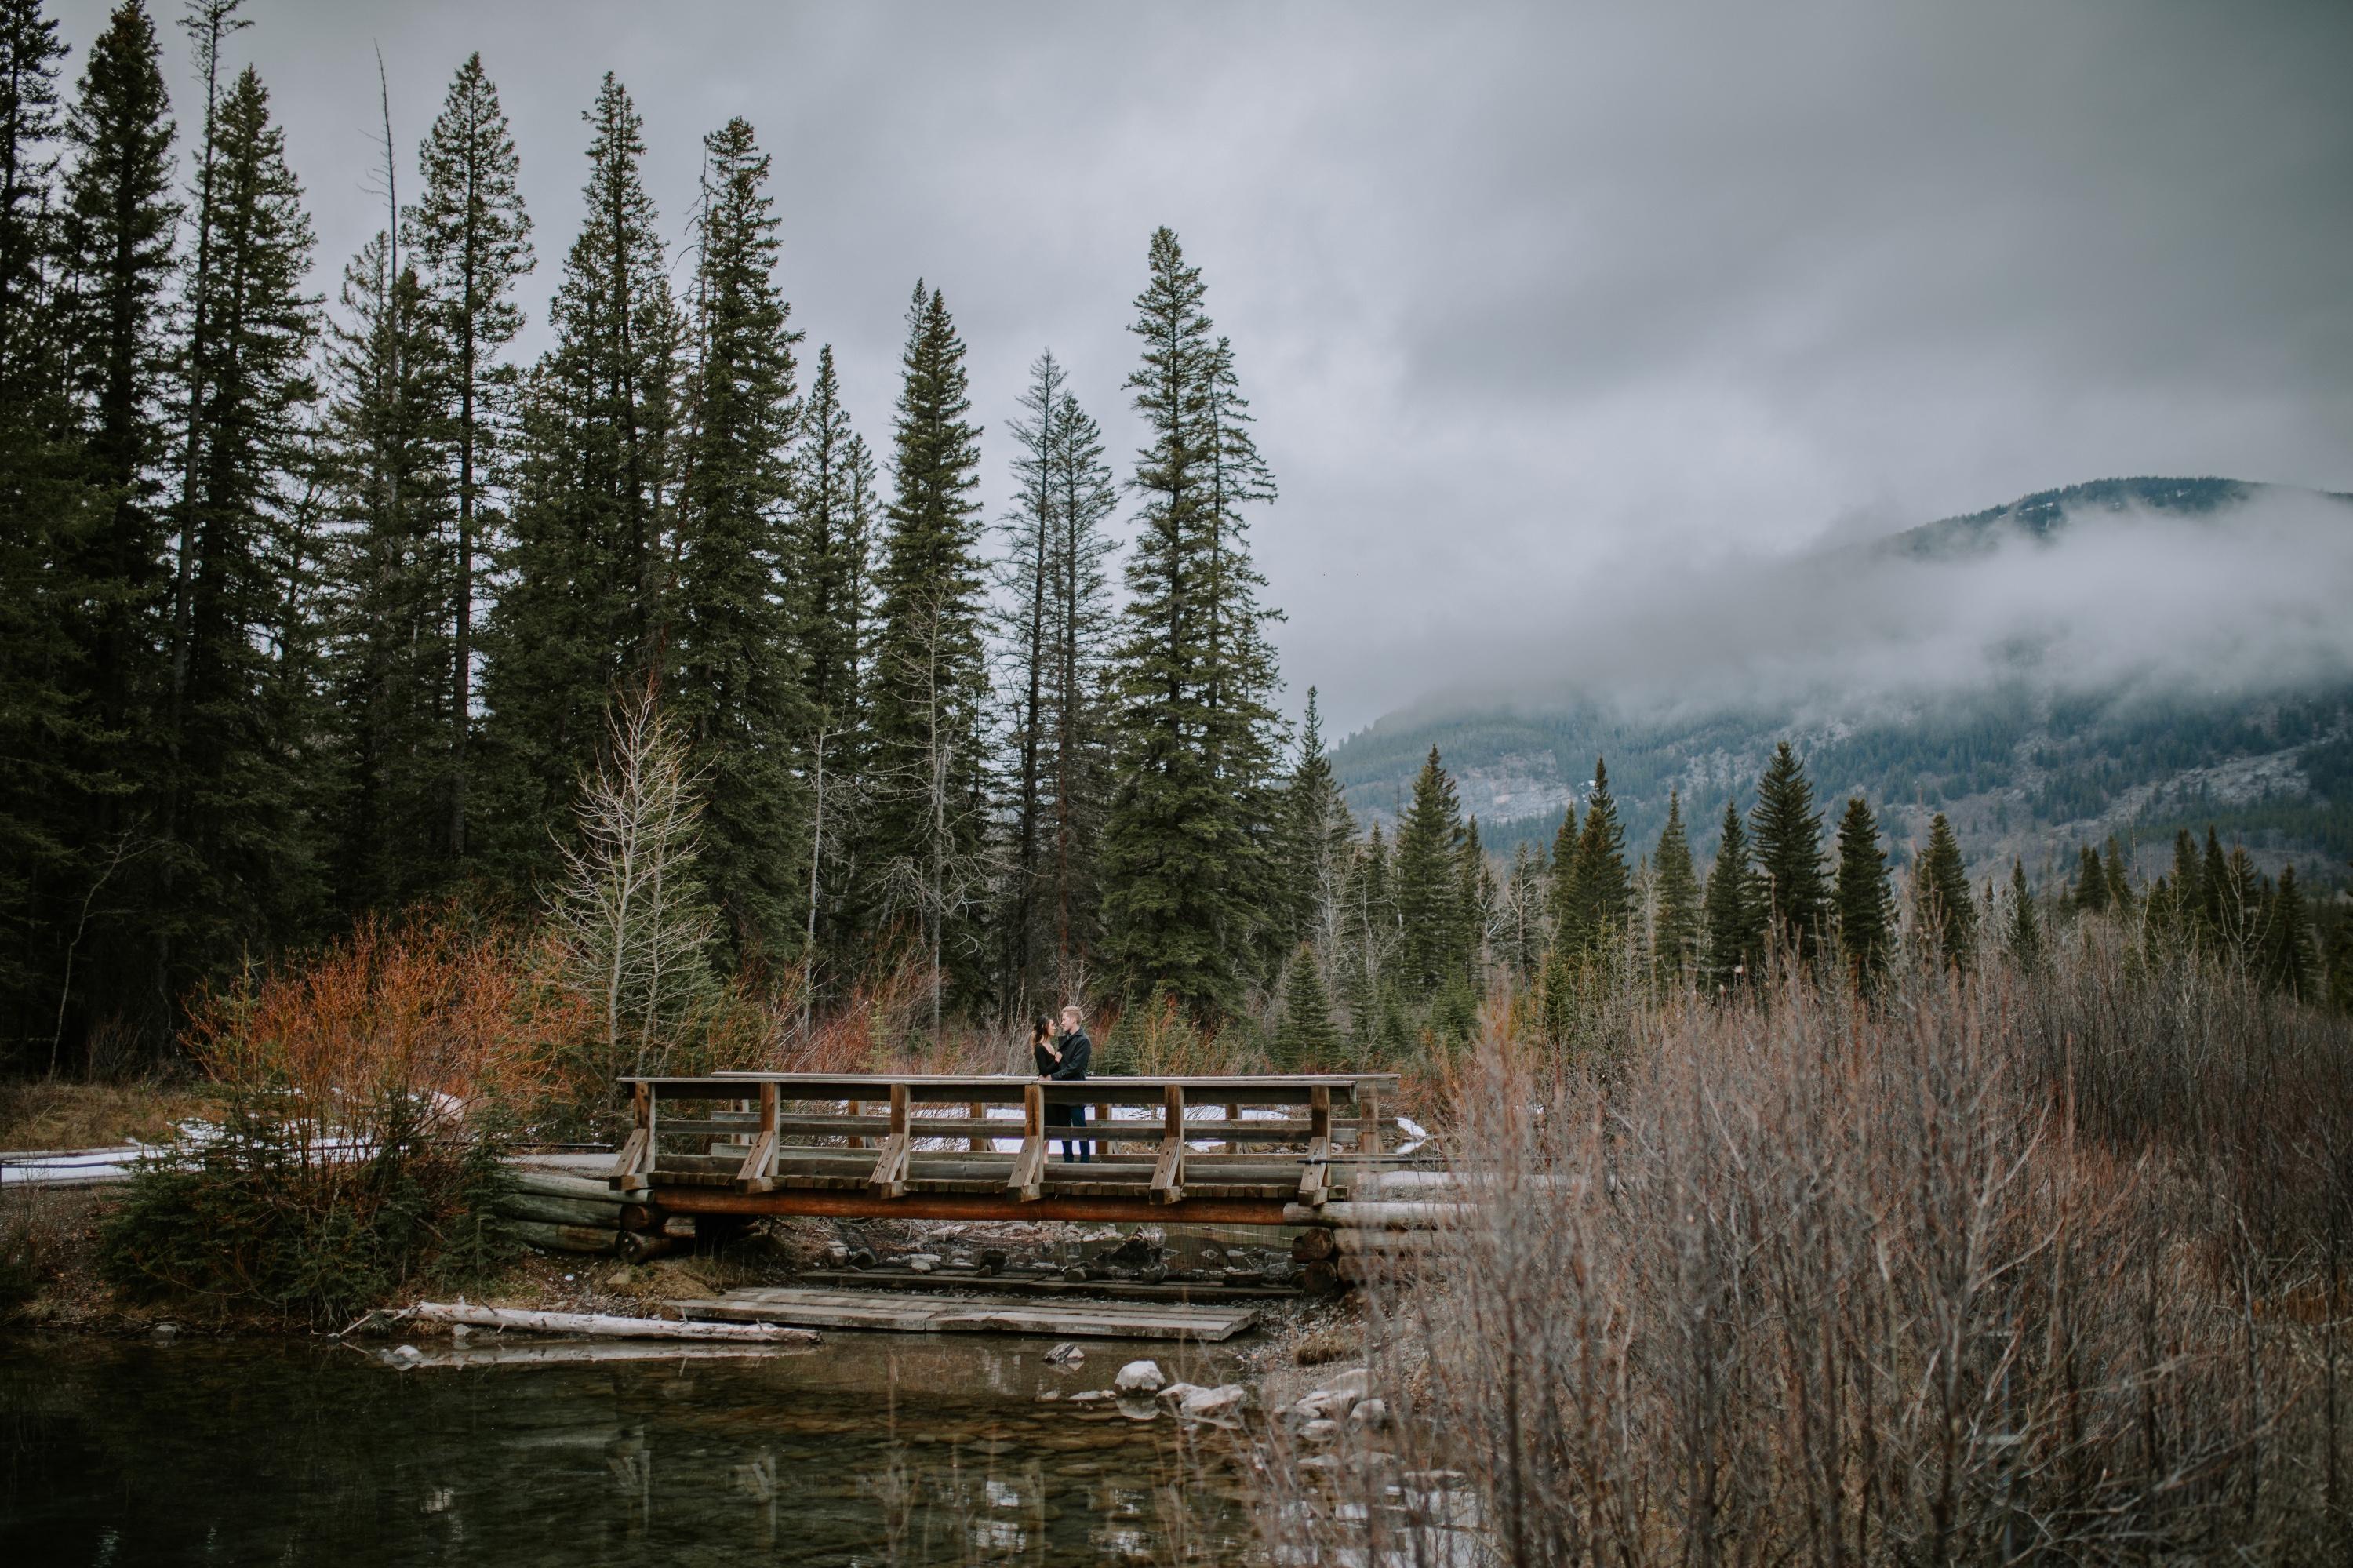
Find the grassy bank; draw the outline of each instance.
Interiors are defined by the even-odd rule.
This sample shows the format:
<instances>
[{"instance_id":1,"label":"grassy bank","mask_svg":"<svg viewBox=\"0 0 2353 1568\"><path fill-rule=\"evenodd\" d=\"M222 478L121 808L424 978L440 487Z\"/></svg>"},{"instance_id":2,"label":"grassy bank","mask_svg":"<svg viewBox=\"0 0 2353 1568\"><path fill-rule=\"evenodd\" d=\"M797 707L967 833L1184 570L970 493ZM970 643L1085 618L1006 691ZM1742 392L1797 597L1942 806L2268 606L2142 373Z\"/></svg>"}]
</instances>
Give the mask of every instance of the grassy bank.
<instances>
[{"instance_id":1,"label":"grassy bank","mask_svg":"<svg viewBox=\"0 0 2353 1568\"><path fill-rule=\"evenodd\" d=\"M223 1097L216 1086L193 1082L138 1081L115 1085L35 1079L19 1081L0 1080L0 1152L77 1149L120 1145L127 1142L164 1143L182 1122L219 1119Z\"/></svg>"}]
</instances>

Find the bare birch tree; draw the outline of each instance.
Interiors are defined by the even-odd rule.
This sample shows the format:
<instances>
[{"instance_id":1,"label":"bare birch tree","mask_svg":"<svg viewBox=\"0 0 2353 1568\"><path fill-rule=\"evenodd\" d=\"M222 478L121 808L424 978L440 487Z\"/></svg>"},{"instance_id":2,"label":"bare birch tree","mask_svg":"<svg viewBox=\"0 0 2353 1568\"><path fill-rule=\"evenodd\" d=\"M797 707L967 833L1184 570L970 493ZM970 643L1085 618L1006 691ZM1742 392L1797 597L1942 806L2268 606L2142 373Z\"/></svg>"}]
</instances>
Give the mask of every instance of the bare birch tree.
<instances>
[{"instance_id":1,"label":"bare birch tree","mask_svg":"<svg viewBox=\"0 0 2353 1568\"><path fill-rule=\"evenodd\" d=\"M565 876L554 909L575 982L601 1004L607 1064L617 1074L626 1057L638 1074L655 1065L668 1032L713 993L718 984L710 956L718 934L717 918L698 874L701 776L689 770L686 740L663 715L651 684L644 692L623 698L609 711L607 755L595 772L583 778L576 811L579 842L563 849Z\"/></svg>"}]
</instances>

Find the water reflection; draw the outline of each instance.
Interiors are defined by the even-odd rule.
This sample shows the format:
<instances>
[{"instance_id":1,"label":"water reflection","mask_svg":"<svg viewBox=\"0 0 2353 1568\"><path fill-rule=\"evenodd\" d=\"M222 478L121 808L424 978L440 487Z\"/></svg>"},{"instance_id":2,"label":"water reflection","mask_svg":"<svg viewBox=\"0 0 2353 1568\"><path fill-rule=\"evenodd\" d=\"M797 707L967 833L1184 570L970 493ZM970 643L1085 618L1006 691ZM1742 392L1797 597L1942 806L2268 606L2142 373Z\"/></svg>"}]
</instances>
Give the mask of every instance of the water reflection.
<instances>
[{"instance_id":1,"label":"water reflection","mask_svg":"<svg viewBox=\"0 0 2353 1568\"><path fill-rule=\"evenodd\" d=\"M0 1562L32 1563L251 1563L565 1564L736 1563L1100 1563L1148 1559L1166 1534L1172 1486L1183 1478L1180 1535L1237 1548L1247 1530L1232 1472L1219 1433L1181 1436L1168 1419L1136 1423L1115 1404L1037 1404L1041 1387L1068 1393L1106 1383L1129 1353L1151 1353L1188 1381L1231 1381L1235 1369L1214 1353L1170 1356L1166 1347L1092 1346L1088 1367L1072 1375L1043 1366L1045 1342L833 1337L821 1351L787 1357L563 1360L466 1357L468 1364L396 1371L346 1349L280 1343L76 1344L0 1347Z\"/></svg>"}]
</instances>

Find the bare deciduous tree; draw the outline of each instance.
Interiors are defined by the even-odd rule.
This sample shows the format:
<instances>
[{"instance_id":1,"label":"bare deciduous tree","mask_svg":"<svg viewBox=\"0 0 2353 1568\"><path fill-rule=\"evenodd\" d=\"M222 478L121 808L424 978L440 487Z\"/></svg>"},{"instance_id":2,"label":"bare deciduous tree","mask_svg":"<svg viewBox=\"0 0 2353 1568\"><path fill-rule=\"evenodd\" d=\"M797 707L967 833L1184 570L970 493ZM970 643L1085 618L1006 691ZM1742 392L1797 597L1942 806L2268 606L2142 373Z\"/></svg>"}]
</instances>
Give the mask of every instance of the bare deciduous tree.
<instances>
[{"instance_id":1,"label":"bare deciduous tree","mask_svg":"<svg viewBox=\"0 0 2353 1568\"><path fill-rule=\"evenodd\" d=\"M633 1071L644 1073L654 1062L661 1035L710 997L718 984L710 959L718 924L697 870L701 775L690 771L685 740L662 715L654 686L620 700L609 714L607 754L594 774L584 777L575 812L580 842L563 850L566 875L554 906L576 984L598 1000L603 1012L606 1051L616 1073L628 1052Z\"/></svg>"}]
</instances>

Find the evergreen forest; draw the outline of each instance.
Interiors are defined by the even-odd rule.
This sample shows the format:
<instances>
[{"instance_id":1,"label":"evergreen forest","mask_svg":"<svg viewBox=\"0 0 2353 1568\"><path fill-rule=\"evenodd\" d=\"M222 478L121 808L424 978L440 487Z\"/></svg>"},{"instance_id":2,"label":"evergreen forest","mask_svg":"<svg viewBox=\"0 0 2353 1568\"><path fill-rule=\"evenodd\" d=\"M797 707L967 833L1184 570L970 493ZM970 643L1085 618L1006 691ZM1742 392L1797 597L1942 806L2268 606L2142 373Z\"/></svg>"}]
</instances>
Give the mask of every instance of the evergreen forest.
<instances>
[{"instance_id":1,"label":"evergreen forest","mask_svg":"<svg viewBox=\"0 0 2353 1568\"><path fill-rule=\"evenodd\" d=\"M1866 987L1904 939L1966 966L1987 940L2022 952L2079 910L2137 910L2151 934L2242 951L2287 991L2345 996L2346 950L2295 885L2207 836L2154 880L2094 843L2079 868L1970 868L1943 816L1913 864L1857 789L1830 832L1806 769L1900 782L1929 763L1778 748L1753 776L1689 794L1642 748L1620 758L1646 805L1621 814L1603 761L1564 818L1482 838L1436 747L1376 821L1353 814L1310 691L1300 727L1283 721L1270 597L1250 546L1278 493L1255 437L1240 349L1215 326L1207 280L1165 227L1139 255L1125 387L1145 444L1115 453L1051 351L1039 353L1018 408L976 408L948 279L911 280L896 401L850 409L830 349L794 325L768 149L742 118L709 130L690 243L673 253L644 180L645 129L624 82L608 73L585 110L578 159L586 218L575 235L544 234L521 198L519 149L484 61L464 58L413 157L385 138L383 225L319 295L312 228L265 80L230 63L241 0L194 0L174 18L125 0L74 63L40 0L0 0L0 1013L17 1071L104 1074L165 1065L196 1003L391 922L517 931L592 1014L608 1066L644 1065L684 1040L781 1060L840 1033L913 1052L1077 998L1119 1017L1112 1056L1176 1022L1280 1065L1399 1063L1471 1037L1484 997L1515 990L1565 1038L1599 974L1664 987L1730 988L1773 962L1831 965ZM553 271L545 353L523 359L522 283ZM193 44L194 79L166 80L159 29L178 26ZM985 462L1011 475L1014 504L990 518L975 497ZM1965 727L1935 766L1980 766Z\"/></svg>"}]
</instances>

